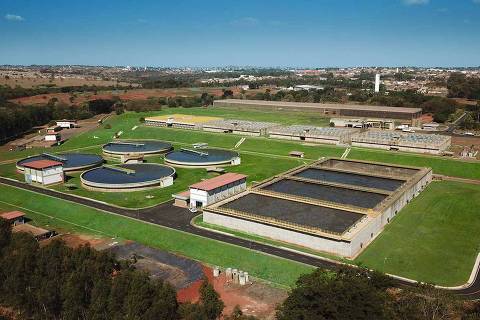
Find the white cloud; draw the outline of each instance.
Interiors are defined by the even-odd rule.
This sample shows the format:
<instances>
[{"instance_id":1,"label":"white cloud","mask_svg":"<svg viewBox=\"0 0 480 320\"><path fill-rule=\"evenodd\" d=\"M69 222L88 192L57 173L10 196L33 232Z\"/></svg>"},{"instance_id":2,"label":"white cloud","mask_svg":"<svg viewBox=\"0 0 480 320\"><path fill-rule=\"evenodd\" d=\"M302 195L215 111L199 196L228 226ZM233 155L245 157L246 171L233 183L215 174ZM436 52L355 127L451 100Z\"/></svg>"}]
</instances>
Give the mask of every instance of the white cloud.
<instances>
[{"instance_id":1,"label":"white cloud","mask_svg":"<svg viewBox=\"0 0 480 320\"><path fill-rule=\"evenodd\" d=\"M244 18L240 18L231 22L232 25L242 27L251 27L256 26L259 24L259 20L253 17L242 17Z\"/></svg>"},{"instance_id":2,"label":"white cloud","mask_svg":"<svg viewBox=\"0 0 480 320\"><path fill-rule=\"evenodd\" d=\"M24 21L25 19L21 16L13 14L7 14L3 17L7 20L10 21L16 21L16 22L20 21Z\"/></svg>"},{"instance_id":3,"label":"white cloud","mask_svg":"<svg viewBox=\"0 0 480 320\"><path fill-rule=\"evenodd\" d=\"M403 0L403 3L407 5L425 5L429 3L431 1L429 0ZM478 0L474 0L476 1Z\"/></svg>"}]
</instances>

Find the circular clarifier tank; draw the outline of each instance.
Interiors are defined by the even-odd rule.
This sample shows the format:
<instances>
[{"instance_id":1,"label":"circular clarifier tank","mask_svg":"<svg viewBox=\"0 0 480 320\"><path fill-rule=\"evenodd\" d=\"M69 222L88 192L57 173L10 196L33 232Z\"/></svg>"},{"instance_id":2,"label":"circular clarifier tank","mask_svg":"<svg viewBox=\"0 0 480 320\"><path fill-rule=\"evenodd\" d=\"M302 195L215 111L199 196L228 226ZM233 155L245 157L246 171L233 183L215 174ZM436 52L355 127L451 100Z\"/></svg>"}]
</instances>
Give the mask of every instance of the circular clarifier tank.
<instances>
[{"instance_id":1,"label":"circular clarifier tank","mask_svg":"<svg viewBox=\"0 0 480 320\"><path fill-rule=\"evenodd\" d=\"M170 151L172 148L172 144L163 141L155 140L120 140L105 144L102 148L104 153L106 155L119 157L123 155L141 155L145 156L161 154Z\"/></svg>"},{"instance_id":2,"label":"circular clarifier tank","mask_svg":"<svg viewBox=\"0 0 480 320\"><path fill-rule=\"evenodd\" d=\"M141 163L139 164L125 164L113 166L104 166L92 169L81 174L80 178L83 186L88 189L103 191L117 191L142 190L157 187L165 187L173 184L173 180L175 177L175 169L171 167L163 165L150 163Z\"/></svg>"},{"instance_id":3,"label":"circular clarifier tank","mask_svg":"<svg viewBox=\"0 0 480 320\"><path fill-rule=\"evenodd\" d=\"M182 149L170 152L165 155L165 163L167 163L175 166L188 167L201 167L218 166L235 165L240 164L240 158L238 153L230 150L214 149L209 148L207 149Z\"/></svg>"},{"instance_id":4,"label":"circular clarifier tank","mask_svg":"<svg viewBox=\"0 0 480 320\"><path fill-rule=\"evenodd\" d=\"M99 166L105 161L100 155L93 154L75 153L68 153L56 154L42 153L44 154L37 155L20 160L16 164L17 170L22 171L24 170L24 164L30 162L40 160L51 160L58 161L63 163L63 168L64 172L80 171L88 169Z\"/></svg>"}]
</instances>

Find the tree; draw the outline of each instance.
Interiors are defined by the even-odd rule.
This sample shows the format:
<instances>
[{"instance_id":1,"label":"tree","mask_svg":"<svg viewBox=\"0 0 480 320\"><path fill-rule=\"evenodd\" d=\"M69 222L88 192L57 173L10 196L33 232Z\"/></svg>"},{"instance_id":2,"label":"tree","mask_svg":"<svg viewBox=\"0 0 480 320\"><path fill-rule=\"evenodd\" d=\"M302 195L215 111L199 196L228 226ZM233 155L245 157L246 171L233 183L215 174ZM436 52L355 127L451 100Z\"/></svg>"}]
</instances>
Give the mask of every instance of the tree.
<instances>
[{"instance_id":1,"label":"tree","mask_svg":"<svg viewBox=\"0 0 480 320\"><path fill-rule=\"evenodd\" d=\"M444 290L439 290L430 285L420 284L415 287L407 288L403 289L395 298L392 308L396 319L414 320L433 319L448 319L457 318L453 315L458 315L460 308L459 303L449 293Z\"/></svg>"},{"instance_id":2,"label":"tree","mask_svg":"<svg viewBox=\"0 0 480 320\"><path fill-rule=\"evenodd\" d=\"M208 279L204 279L200 288L200 299L201 305L203 309L207 319L212 320L219 318L225 306L222 300L220 300L219 295L214 289L212 285L209 283Z\"/></svg>"},{"instance_id":3,"label":"tree","mask_svg":"<svg viewBox=\"0 0 480 320\"><path fill-rule=\"evenodd\" d=\"M224 317L224 320L256 320L257 318L253 316L250 316L244 315L242 311L238 305L236 305L233 310L231 315L229 316Z\"/></svg>"},{"instance_id":4,"label":"tree","mask_svg":"<svg viewBox=\"0 0 480 320\"><path fill-rule=\"evenodd\" d=\"M11 225L9 221L5 219L1 218L0 219L0 251L10 243L11 239Z\"/></svg>"},{"instance_id":5,"label":"tree","mask_svg":"<svg viewBox=\"0 0 480 320\"><path fill-rule=\"evenodd\" d=\"M298 280L296 286L291 292L283 304L278 309L277 316L277 320L303 319L307 320L328 319L383 319L388 318L388 310L386 307L389 300L384 290L377 287L384 287L383 280L378 279L371 282L369 272L361 269L341 269L334 273L322 269L318 269L311 274L301 276Z\"/></svg>"},{"instance_id":6,"label":"tree","mask_svg":"<svg viewBox=\"0 0 480 320\"><path fill-rule=\"evenodd\" d=\"M222 97L224 98L233 97L233 91L229 89L224 89L222 90L223 92Z\"/></svg>"}]
</instances>

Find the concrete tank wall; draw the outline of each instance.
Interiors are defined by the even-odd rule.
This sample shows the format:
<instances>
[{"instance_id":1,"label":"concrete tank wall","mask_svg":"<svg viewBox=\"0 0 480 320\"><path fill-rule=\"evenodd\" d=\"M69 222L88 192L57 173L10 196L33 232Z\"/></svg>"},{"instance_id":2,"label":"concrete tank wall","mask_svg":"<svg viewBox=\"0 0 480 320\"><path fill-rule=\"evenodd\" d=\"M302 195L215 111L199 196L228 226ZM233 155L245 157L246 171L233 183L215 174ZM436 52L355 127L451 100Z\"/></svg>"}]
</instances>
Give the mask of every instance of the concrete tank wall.
<instances>
[{"instance_id":1,"label":"concrete tank wall","mask_svg":"<svg viewBox=\"0 0 480 320\"><path fill-rule=\"evenodd\" d=\"M230 216L226 216L203 210L203 220L207 223L214 224L241 231L269 238L294 244L305 247L311 248L318 251L324 251L346 257L351 255L350 245L348 242L338 241L334 240L301 233L285 229L237 218Z\"/></svg>"}]
</instances>

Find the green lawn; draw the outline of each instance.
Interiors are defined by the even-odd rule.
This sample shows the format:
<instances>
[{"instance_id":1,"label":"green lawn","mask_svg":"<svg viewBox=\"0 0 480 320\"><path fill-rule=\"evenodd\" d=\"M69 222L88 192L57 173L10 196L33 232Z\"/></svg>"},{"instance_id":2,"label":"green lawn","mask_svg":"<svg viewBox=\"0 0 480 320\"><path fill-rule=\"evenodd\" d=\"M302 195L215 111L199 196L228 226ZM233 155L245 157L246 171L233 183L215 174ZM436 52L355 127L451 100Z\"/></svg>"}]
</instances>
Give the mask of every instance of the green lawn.
<instances>
[{"instance_id":1,"label":"green lawn","mask_svg":"<svg viewBox=\"0 0 480 320\"><path fill-rule=\"evenodd\" d=\"M224 267L235 267L247 271L253 276L284 286L291 286L301 274L311 272L313 267L297 263L289 260L278 258L235 246L177 231L110 214L80 205L11 187L0 185L0 211L16 209L25 211L28 217L38 224L70 231L101 235L136 241L145 245L165 250L189 257L211 265L218 265Z\"/></svg>"},{"instance_id":2,"label":"green lawn","mask_svg":"<svg viewBox=\"0 0 480 320\"><path fill-rule=\"evenodd\" d=\"M393 220L373 243L357 258L356 262L384 272L406 277L425 282L429 282L441 285L452 286L464 284L468 279L472 270L475 259L480 248L480 186L455 182L432 182L427 189L403 209L399 215Z\"/></svg>"},{"instance_id":3,"label":"green lawn","mask_svg":"<svg viewBox=\"0 0 480 320\"><path fill-rule=\"evenodd\" d=\"M271 122L289 125L292 124L303 124L319 126L328 126L329 122L329 119L317 112L308 111L304 112L286 111L279 112L279 111L249 109L239 108L227 108L211 107L209 108L172 108L163 110L156 114L174 114L176 113L194 115L219 117L227 119L250 120Z\"/></svg>"},{"instance_id":4,"label":"green lawn","mask_svg":"<svg viewBox=\"0 0 480 320\"><path fill-rule=\"evenodd\" d=\"M113 127L105 130L103 126L97 129L72 138L61 146L51 150L50 152L60 152L68 150L80 150L84 152L91 152L103 144L111 141L115 132L122 131L121 138L148 139L158 139L171 141L182 144L191 144L197 142L207 142L211 147L232 148L240 140L241 136L197 131L149 127L140 125L138 118L161 114L182 113L230 117L247 118L254 120L269 120L279 118L278 122L293 123L308 123L309 115L298 113L293 113L287 116L284 112L280 118L278 112L257 111L253 110L245 111L225 109L203 108L178 108L168 109L159 112L135 113L131 112L112 117L105 122ZM468 162L441 157L402 153L371 149L353 148L348 157L352 159L366 160L415 166L427 166L432 167L435 173L464 178L480 179L480 162ZM290 150L296 150L305 152L305 157L309 159L318 159L319 157L340 156L346 148L327 145L309 145L299 142L293 142L254 137L247 137L246 141L239 147L239 152L260 153L287 157ZM19 158L44 151L46 149L31 149L20 152L4 152L0 154L0 161ZM136 130L131 129L138 126ZM312 118L314 123L316 118Z\"/></svg>"},{"instance_id":5,"label":"green lawn","mask_svg":"<svg viewBox=\"0 0 480 320\"><path fill-rule=\"evenodd\" d=\"M434 173L450 176L473 179L480 179L480 162L471 162L449 159L449 158L434 156L423 156L414 154L390 152L379 150L353 148L347 158L354 159L365 160L404 165L426 167L431 167Z\"/></svg>"},{"instance_id":6,"label":"green lawn","mask_svg":"<svg viewBox=\"0 0 480 320\"><path fill-rule=\"evenodd\" d=\"M56 190L67 193L95 199L101 201L128 208L140 208L152 206L172 199L172 194L187 190L189 185L214 176L207 173L205 169L197 169L175 168L178 176L174 181L174 185L164 188L156 188L148 190L127 192L102 192L86 190L81 186L80 177L80 173L73 173L68 175L68 183L78 187L73 190L69 190L63 185L57 185L52 187ZM240 172L248 175L248 182L261 181L275 175L300 165L302 162L297 159L273 159L267 156L261 156L246 154L241 155L242 162L240 165L226 168L228 172ZM163 157L155 157L146 159L150 162L163 163ZM17 174L19 181L22 177ZM274 161L275 165L271 165Z\"/></svg>"}]
</instances>

